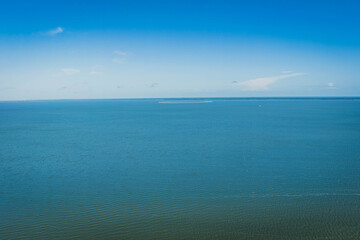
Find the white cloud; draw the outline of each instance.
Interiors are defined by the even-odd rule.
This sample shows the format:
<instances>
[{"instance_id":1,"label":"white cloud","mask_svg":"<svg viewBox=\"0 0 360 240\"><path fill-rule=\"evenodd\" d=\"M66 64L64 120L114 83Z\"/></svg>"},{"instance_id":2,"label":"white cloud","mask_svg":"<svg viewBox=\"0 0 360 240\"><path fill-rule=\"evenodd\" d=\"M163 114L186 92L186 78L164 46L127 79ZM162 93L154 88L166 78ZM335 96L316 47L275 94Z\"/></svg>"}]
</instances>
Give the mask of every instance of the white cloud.
<instances>
[{"instance_id":1,"label":"white cloud","mask_svg":"<svg viewBox=\"0 0 360 240\"><path fill-rule=\"evenodd\" d=\"M93 75L98 75L102 73L103 72L96 71L92 71L88 74Z\"/></svg>"},{"instance_id":2,"label":"white cloud","mask_svg":"<svg viewBox=\"0 0 360 240\"><path fill-rule=\"evenodd\" d=\"M124 64L126 61L126 59L124 58L113 58L113 62L120 64Z\"/></svg>"},{"instance_id":3,"label":"white cloud","mask_svg":"<svg viewBox=\"0 0 360 240\"><path fill-rule=\"evenodd\" d=\"M56 35L64 32L64 29L62 27L58 27L55 29L49 30L46 34L51 36L55 36Z\"/></svg>"},{"instance_id":4,"label":"white cloud","mask_svg":"<svg viewBox=\"0 0 360 240\"><path fill-rule=\"evenodd\" d=\"M115 50L117 51L112 52L115 54L121 56L127 56L128 54L128 53L121 51Z\"/></svg>"},{"instance_id":5,"label":"white cloud","mask_svg":"<svg viewBox=\"0 0 360 240\"><path fill-rule=\"evenodd\" d=\"M330 89L336 89L335 84L333 82L330 82L327 84L327 88Z\"/></svg>"},{"instance_id":6,"label":"white cloud","mask_svg":"<svg viewBox=\"0 0 360 240\"><path fill-rule=\"evenodd\" d=\"M117 50L113 52L114 55L118 55L117 56L113 58L113 62L120 64L123 64L127 62L127 58L129 55L129 53Z\"/></svg>"},{"instance_id":7,"label":"white cloud","mask_svg":"<svg viewBox=\"0 0 360 240\"><path fill-rule=\"evenodd\" d=\"M77 74L81 71L80 70L71 68L63 68L62 71L65 75L72 75Z\"/></svg>"},{"instance_id":8,"label":"white cloud","mask_svg":"<svg viewBox=\"0 0 360 240\"><path fill-rule=\"evenodd\" d=\"M292 74L288 74L270 77L266 77L253 79L241 82L236 82L232 84L238 86L243 90L246 91L264 91L268 90L268 86L278 81L278 80L288 78L303 75L306 73L290 73Z\"/></svg>"}]
</instances>

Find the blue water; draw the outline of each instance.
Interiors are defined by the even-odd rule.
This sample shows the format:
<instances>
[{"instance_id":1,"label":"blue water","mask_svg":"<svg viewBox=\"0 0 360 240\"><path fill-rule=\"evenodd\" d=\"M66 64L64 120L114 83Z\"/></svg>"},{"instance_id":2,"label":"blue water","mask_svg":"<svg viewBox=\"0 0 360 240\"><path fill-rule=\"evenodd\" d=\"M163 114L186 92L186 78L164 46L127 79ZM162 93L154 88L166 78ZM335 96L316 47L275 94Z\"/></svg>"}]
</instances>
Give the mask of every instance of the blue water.
<instances>
[{"instance_id":1,"label":"blue water","mask_svg":"<svg viewBox=\"0 0 360 240\"><path fill-rule=\"evenodd\" d=\"M0 239L360 239L360 99L254 99L165 100L97 100L0 102Z\"/></svg>"}]
</instances>

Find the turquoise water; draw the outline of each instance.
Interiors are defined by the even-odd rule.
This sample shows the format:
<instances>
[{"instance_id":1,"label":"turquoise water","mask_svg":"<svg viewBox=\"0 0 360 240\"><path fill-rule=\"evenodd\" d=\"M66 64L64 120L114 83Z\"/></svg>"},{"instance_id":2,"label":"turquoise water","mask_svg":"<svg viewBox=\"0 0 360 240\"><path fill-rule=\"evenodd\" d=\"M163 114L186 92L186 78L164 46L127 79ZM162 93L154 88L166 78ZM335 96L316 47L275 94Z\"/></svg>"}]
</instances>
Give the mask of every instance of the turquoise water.
<instances>
[{"instance_id":1,"label":"turquoise water","mask_svg":"<svg viewBox=\"0 0 360 240\"><path fill-rule=\"evenodd\" d=\"M209 99L205 101L193 100L154 100L100 100L6 102L0 103L0 239L360 239L360 99Z\"/></svg>"}]
</instances>

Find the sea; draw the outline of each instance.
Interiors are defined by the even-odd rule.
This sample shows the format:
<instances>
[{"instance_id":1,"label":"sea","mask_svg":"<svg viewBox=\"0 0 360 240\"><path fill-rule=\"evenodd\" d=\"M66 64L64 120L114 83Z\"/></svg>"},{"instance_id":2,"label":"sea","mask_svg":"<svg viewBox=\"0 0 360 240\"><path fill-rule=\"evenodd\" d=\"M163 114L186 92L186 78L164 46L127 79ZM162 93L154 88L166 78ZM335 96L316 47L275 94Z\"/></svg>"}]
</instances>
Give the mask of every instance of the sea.
<instances>
[{"instance_id":1,"label":"sea","mask_svg":"<svg viewBox=\"0 0 360 240\"><path fill-rule=\"evenodd\" d=\"M210 98L206 99L124 99L90 100L16 101L0 102L0 239L106 239L143 240L152 239L257 240L360 239L360 98Z\"/></svg>"}]
</instances>

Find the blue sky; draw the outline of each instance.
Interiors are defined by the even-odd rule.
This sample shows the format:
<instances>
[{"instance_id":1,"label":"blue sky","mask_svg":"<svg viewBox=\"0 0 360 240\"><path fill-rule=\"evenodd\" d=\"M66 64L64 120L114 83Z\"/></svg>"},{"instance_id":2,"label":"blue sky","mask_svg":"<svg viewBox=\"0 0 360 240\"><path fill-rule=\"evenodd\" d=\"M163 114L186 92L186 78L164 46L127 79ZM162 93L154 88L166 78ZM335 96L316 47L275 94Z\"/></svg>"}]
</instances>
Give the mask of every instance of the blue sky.
<instances>
[{"instance_id":1,"label":"blue sky","mask_svg":"<svg viewBox=\"0 0 360 240\"><path fill-rule=\"evenodd\" d=\"M12 1L2 2L0 8L0 100L104 98L183 97L322 96L360 96L360 2L356 1L136 1Z\"/></svg>"}]
</instances>

